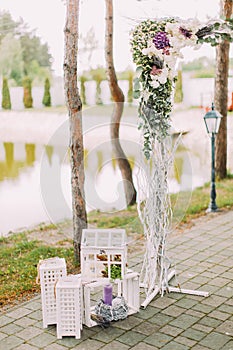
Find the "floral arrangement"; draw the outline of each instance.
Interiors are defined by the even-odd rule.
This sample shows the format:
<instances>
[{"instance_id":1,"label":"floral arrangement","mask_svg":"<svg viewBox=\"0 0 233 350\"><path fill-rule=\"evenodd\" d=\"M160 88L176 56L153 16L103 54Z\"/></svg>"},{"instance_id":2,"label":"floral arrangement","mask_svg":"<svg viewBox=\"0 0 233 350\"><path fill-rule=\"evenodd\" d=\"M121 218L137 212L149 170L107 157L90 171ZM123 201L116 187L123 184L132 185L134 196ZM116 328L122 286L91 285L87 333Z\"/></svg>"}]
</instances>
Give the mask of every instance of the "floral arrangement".
<instances>
[{"instance_id":1,"label":"floral arrangement","mask_svg":"<svg viewBox=\"0 0 233 350\"><path fill-rule=\"evenodd\" d=\"M144 141L144 153L146 158L149 159L153 148L153 144L156 138L160 142L169 134L170 122L170 116L172 109L173 89L177 74L176 71L177 59L182 57L181 49L187 46L198 48L204 42L209 42L212 46L216 45L223 39L231 41L233 38L232 33L233 25L232 20L228 21L211 21L203 26L197 19L189 20L182 20L175 18L166 18L159 21L150 20L146 20L142 22L132 31L131 40L133 59L137 66L136 73L136 77L134 81L134 98L140 98L139 109L139 128L143 129Z\"/></svg>"}]
</instances>

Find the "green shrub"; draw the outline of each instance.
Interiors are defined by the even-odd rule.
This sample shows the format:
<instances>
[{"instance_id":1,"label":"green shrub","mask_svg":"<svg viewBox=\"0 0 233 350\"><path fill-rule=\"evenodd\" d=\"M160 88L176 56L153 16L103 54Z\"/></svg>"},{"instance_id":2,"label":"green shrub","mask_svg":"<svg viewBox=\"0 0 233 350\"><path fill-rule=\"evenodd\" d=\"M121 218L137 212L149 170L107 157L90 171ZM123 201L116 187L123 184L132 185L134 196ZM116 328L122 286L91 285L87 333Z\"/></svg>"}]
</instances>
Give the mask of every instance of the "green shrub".
<instances>
[{"instance_id":1,"label":"green shrub","mask_svg":"<svg viewBox=\"0 0 233 350\"><path fill-rule=\"evenodd\" d=\"M24 92L23 99L24 107L27 108L32 108L33 106L33 100L31 90L31 79L29 77L25 77L23 80L23 86Z\"/></svg>"},{"instance_id":2,"label":"green shrub","mask_svg":"<svg viewBox=\"0 0 233 350\"><path fill-rule=\"evenodd\" d=\"M45 107L50 107L51 105L51 101L50 86L50 82L48 78L45 79L44 89L44 93L42 102Z\"/></svg>"},{"instance_id":3,"label":"green shrub","mask_svg":"<svg viewBox=\"0 0 233 350\"><path fill-rule=\"evenodd\" d=\"M174 102L177 103L181 103L183 101L183 97L182 80L182 72L180 69L178 72L176 84L175 89L174 98Z\"/></svg>"},{"instance_id":4,"label":"green shrub","mask_svg":"<svg viewBox=\"0 0 233 350\"><path fill-rule=\"evenodd\" d=\"M2 93L2 107L3 109L7 109L10 110L11 108L11 102L10 93L8 85L8 82L6 78L3 78Z\"/></svg>"},{"instance_id":5,"label":"green shrub","mask_svg":"<svg viewBox=\"0 0 233 350\"><path fill-rule=\"evenodd\" d=\"M83 75L81 75L80 78L80 92L82 104L84 105L88 104L86 102L86 90L85 83L87 80L87 78Z\"/></svg>"}]
</instances>

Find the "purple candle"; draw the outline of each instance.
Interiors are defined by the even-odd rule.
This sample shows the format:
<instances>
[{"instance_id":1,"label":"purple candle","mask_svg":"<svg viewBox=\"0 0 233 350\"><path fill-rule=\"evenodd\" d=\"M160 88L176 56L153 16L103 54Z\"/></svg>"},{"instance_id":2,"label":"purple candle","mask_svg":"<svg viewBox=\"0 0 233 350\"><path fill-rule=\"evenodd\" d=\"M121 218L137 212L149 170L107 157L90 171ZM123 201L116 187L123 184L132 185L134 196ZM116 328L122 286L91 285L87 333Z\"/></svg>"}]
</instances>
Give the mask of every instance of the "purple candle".
<instances>
[{"instance_id":1,"label":"purple candle","mask_svg":"<svg viewBox=\"0 0 233 350\"><path fill-rule=\"evenodd\" d=\"M103 297L104 303L111 306L112 304L112 284L108 284L104 286L103 295Z\"/></svg>"}]
</instances>

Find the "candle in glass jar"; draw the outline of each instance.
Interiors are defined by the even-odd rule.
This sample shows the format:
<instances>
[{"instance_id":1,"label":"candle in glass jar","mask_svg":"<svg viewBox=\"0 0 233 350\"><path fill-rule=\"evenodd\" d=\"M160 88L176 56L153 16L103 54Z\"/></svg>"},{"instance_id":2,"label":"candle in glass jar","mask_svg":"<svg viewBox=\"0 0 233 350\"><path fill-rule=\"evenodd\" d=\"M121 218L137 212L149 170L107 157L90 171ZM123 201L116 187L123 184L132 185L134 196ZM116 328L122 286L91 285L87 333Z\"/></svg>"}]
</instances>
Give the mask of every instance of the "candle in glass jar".
<instances>
[{"instance_id":1,"label":"candle in glass jar","mask_svg":"<svg viewBox=\"0 0 233 350\"><path fill-rule=\"evenodd\" d=\"M112 304L112 284L108 284L104 286L103 293L103 297L104 303L111 306Z\"/></svg>"}]
</instances>

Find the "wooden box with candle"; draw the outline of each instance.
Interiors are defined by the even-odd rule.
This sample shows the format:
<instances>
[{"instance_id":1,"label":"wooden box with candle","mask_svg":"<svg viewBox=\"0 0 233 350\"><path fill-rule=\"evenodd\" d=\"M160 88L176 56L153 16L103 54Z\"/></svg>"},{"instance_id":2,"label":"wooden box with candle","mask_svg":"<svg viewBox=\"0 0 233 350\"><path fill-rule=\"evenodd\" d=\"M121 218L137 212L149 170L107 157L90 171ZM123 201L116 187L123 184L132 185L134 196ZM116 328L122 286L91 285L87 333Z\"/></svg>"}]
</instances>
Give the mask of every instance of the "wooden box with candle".
<instances>
[{"instance_id":1,"label":"wooden box with candle","mask_svg":"<svg viewBox=\"0 0 233 350\"><path fill-rule=\"evenodd\" d=\"M107 278L100 279L96 281L83 282L84 310L84 324L89 327L92 327L101 324L101 320L102 316L99 317L98 313L96 313L96 307L100 301L109 306L114 308L114 300L118 299L118 301L124 300L127 306L127 314L124 315L127 316L138 312L140 307L140 297L139 278L139 274L136 272L130 271L125 274L123 279L111 280ZM114 309L112 313L114 314Z\"/></svg>"}]
</instances>

